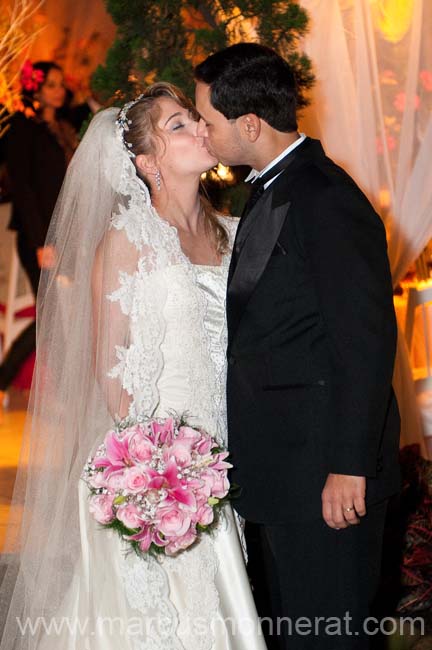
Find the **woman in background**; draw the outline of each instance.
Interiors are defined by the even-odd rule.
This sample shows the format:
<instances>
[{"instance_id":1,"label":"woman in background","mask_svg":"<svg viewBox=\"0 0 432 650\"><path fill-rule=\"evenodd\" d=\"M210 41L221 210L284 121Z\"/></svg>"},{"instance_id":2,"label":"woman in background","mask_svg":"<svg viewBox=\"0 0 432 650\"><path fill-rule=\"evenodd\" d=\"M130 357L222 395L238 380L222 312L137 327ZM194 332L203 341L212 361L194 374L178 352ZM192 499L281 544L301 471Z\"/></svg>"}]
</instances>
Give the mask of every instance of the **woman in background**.
<instances>
[{"instance_id":1,"label":"woman in background","mask_svg":"<svg viewBox=\"0 0 432 650\"><path fill-rule=\"evenodd\" d=\"M13 116L5 144L5 157L11 183L13 208L9 228L17 232L17 250L20 261L28 277L35 297L37 292L41 269L52 265L53 251L44 245L51 217L69 162L78 143L75 131L69 123L59 118L58 113L65 101L66 92L64 87L62 70L55 62L41 60L33 65L26 63L22 72L23 100L27 107L31 106L32 117L20 112ZM5 394L25 360L35 350L35 321L18 336L0 367L0 410L3 404Z\"/></svg>"}]
</instances>

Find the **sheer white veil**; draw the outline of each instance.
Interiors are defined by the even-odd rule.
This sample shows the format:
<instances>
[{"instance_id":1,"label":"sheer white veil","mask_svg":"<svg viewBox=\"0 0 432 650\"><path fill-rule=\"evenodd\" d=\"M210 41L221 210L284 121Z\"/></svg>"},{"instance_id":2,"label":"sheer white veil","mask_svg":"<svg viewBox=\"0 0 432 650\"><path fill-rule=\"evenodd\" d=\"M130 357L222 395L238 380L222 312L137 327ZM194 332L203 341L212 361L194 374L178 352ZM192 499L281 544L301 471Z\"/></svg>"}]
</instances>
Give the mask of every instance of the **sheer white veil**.
<instances>
[{"instance_id":1,"label":"sheer white veil","mask_svg":"<svg viewBox=\"0 0 432 650\"><path fill-rule=\"evenodd\" d=\"M137 315L134 305L134 273L138 264L151 268L171 262L180 254L175 235L153 211L147 186L137 177L134 165L123 144L121 130L116 123L118 109L110 108L96 115L73 158L55 209L47 240L57 251L56 267L42 274L37 307L37 357L24 440L12 505L11 524L6 542L4 559L9 561L1 589L1 605L4 630L0 650L29 650L38 646L37 636L22 635L17 622L54 616L73 578L80 551L78 492L79 479L86 459L117 415L124 416L138 407L151 412L157 398L145 376L134 377L127 365L127 354L132 346L145 345L145 341L131 342L130 324ZM153 336L150 343L155 352L152 373L157 376L158 358ZM156 331L155 313L148 316L147 327ZM159 307L165 297L158 295Z\"/></svg>"}]
</instances>

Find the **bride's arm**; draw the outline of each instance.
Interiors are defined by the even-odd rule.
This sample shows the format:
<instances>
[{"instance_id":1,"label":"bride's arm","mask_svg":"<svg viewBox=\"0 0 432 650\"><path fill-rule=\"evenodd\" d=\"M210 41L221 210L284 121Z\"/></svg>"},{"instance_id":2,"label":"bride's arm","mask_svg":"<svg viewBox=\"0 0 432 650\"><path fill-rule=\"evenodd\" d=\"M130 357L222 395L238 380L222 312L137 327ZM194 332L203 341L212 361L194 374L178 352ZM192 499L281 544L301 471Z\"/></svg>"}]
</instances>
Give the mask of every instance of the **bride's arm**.
<instances>
[{"instance_id":1,"label":"bride's arm","mask_svg":"<svg viewBox=\"0 0 432 650\"><path fill-rule=\"evenodd\" d=\"M128 415L132 397L125 388L124 373L124 357L130 345L130 308L129 301L133 295L132 286L137 266L138 254L137 250L129 241L123 231L110 229L97 247L92 272L93 362L97 380L105 398L109 412L113 418L118 417L122 418ZM111 296L121 294L114 300Z\"/></svg>"}]
</instances>

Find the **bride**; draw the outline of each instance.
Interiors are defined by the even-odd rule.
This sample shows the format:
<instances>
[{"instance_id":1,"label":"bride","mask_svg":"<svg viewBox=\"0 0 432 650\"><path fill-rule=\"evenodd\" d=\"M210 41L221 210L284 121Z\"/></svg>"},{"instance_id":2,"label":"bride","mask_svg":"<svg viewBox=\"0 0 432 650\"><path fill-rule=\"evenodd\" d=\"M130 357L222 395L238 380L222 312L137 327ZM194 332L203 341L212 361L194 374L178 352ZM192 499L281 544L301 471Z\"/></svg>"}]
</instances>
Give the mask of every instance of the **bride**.
<instances>
[{"instance_id":1,"label":"bride","mask_svg":"<svg viewBox=\"0 0 432 650\"><path fill-rule=\"evenodd\" d=\"M114 532L101 528L88 513L88 490L80 476L88 456L95 451L115 418L144 414L164 417L171 411L188 414L188 420L227 443L225 413L225 294L230 250L236 224L232 219L220 217L199 194L200 175L217 163L197 134L197 115L191 103L173 86L159 82L121 110L107 109L95 116L70 166L54 215L47 242L57 250L56 267L43 276L38 301L38 352L31 402L31 417L25 435L12 512L22 512L19 539L10 534L8 552L9 563L2 589L5 625L0 650L265 650L247 577L237 521L227 506L214 534L203 537L197 545L175 557L141 559L125 552L124 542Z\"/></svg>"}]
</instances>

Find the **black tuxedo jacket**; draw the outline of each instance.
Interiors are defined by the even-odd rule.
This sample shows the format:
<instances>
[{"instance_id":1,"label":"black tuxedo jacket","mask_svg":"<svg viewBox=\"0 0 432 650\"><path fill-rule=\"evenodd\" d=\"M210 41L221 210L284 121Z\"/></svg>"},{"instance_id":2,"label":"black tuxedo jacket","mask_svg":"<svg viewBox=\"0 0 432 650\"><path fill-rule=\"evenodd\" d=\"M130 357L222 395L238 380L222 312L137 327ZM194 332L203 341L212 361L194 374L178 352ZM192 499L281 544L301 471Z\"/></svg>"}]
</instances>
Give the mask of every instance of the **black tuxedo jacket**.
<instances>
[{"instance_id":1,"label":"black tuxedo jacket","mask_svg":"<svg viewBox=\"0 0 432 650\"><path fill-rule=\"evenodd\" d=\"M290 154L290 164L264 193L239 226L230 273L227 301L229 347L227 388L229 445L234 466L231 479L243 489L234 507L248 520L264 523L303 521L321 517L321 495L328 473L367 476L367 503L379 502L399 489L399 413L391 384L397 336L385 233L382 222L353 180L326 156L319 142L308 138Z\"/></svg>"}]
</instances>

